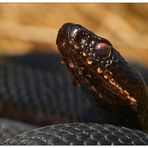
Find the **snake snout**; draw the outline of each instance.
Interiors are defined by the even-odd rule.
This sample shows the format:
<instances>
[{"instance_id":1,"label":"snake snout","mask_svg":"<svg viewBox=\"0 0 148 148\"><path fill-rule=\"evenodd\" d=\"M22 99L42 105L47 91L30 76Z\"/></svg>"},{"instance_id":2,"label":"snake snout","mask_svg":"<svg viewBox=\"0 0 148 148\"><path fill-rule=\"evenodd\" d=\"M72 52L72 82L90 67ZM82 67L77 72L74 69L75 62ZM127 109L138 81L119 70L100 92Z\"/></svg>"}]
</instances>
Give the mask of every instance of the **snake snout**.
<instances>
[{"instance_id":1,"label":"snake snout","mask_svg":"<svg viewBox=\"0 0 148 148\"><path fill-rule=\"evenodd\" d=\"M57 41L57 43L62 41L65 40L65 41L69 39L72 39L75 35L78 30L80 30L81 26L80 28L80 25L76 25L71 23L66 23L63 25L62 26L58 32L57 39L56 43Z\"/></svg>"},{"instance_id":2,"label":"snake snout","mask_svg":"<svg viewBox=\"0 0 148 148\"><path fill-rule=\"evenodd\" d=\"M68 57L71 51L75 52L79 52L79 51L83 50L80 46L78 40L81 39L82 39L82 35L80 34L78 33L81 32L80 30L84 28L80 25L75 24L71 23L66 23L63 25L62 26L58 32L56 43L58 47L59 52L60 50L61 55L65 57L65 56ZM75 36L78 34L79 34L77 37Z\"/></svg>"}]
</instances>

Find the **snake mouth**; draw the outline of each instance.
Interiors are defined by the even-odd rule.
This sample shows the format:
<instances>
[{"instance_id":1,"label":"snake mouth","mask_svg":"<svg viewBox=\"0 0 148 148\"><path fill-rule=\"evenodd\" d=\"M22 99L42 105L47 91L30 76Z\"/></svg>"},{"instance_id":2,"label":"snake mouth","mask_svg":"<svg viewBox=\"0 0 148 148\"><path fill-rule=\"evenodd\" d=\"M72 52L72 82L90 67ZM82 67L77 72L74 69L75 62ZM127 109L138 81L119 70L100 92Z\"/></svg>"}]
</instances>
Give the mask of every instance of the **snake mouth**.
<instances>
[{"instance_id":1,"label":"snake mouth","mask_svg":"<svg viewBox=\"0 0 148 148\"><path fill-rule=\"evenodd\" d=\"M98 75L99 82L102 81L103 90L104 88L109 95L110 92L110 95L104 98L108 98L107 99L106 103L108 104L108 102L110 106L113 105L114 107L114 102L116 107L116 105L121 106L129 106L132 110L136 111L137 109L137 102L135 98L131 96L129 92L125 89L121 87L121 85L117 82L116 81L113 77L112 74L112 72L102 68L99 67L95 70L92 67L91 71L93 71L94 70L94 74L95 72L97 76ZM104 94L101 95L104 96L105 96L105 92ZM92 88L95 90L94 88L96 87Z\"/></svg>"}]
</instances>

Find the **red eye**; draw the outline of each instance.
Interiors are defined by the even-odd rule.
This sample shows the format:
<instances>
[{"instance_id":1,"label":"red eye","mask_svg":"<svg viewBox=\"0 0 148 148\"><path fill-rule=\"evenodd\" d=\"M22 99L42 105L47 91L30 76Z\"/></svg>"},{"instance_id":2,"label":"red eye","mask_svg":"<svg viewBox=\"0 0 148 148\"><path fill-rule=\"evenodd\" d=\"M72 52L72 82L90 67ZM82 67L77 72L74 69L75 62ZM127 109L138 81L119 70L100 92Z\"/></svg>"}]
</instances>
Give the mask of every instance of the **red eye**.
<instances>
[{"instance_id":1,"label":"red eye","mask_svg":"<svg viewBox=\"0 0 148 148\"><path fill-rule=\"evenodd\" d=\"M97 56L101 57L105 57L109 55L111 51L111 46L106 43L99 43L95 46L94 50L95 48L95 52Z\"/></svg>"}]
</instances>

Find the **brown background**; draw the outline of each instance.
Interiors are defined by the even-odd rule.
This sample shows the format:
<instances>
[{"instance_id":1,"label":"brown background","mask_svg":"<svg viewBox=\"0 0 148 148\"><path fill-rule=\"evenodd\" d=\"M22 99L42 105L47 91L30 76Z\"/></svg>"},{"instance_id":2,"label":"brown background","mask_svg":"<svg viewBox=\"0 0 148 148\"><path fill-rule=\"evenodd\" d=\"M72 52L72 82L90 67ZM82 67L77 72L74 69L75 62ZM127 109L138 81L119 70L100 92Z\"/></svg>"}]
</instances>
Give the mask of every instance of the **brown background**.
<instances>
[{"instance_id":1,"label":"brown background","mask_svg":"<svg viewBox=\"0 0 148 148\"><path fill-rule=\"evenodd\" d=\"M115 48L119 50L129 61L131 60L140 64L144 65L148 68L148 4L0 4L0 55L17 55L30 53L34 52L38 53L47 52L57 52L56 44L55 43L57 32L59 28L63 23L68 22L79 23L93 31L99 35L109 39L111 41Z\"/></svg>"}]
</instances>

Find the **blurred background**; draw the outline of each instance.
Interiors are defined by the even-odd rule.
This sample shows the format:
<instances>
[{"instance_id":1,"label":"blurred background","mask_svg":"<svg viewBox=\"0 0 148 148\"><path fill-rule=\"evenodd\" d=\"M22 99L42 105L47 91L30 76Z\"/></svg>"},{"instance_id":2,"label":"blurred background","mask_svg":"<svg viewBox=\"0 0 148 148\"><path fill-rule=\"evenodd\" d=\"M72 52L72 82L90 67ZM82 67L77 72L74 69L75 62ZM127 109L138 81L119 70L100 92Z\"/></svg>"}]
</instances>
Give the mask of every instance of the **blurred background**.
<instances>
[{"instance_id":1,"label":"blurred background","mask_svg":"<svg viewBox=\"0 0 148 148\"><path fill-rule=\"evenodd\" d=\"M20 55L32 53L47 53L54 52L58 53L55 42L57 33L62 24L69 22L78 23L82 25L91 30L97 34L110 40L116 49L118 49L125 57L128 61L132 61L136 63L141 64L148 67L148 4L0 4L0 55Z\"/></svg>"}]
</instances>

